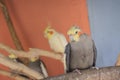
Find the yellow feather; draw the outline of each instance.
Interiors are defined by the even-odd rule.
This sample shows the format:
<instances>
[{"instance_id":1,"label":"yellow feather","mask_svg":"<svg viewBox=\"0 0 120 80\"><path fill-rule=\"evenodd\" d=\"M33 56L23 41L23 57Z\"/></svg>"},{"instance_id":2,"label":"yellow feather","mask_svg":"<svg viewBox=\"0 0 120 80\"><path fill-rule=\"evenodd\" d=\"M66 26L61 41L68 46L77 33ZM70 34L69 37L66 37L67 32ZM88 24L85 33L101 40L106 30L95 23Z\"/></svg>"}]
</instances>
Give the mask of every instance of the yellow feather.
<instances>
[{"instance_id":1,"label":"yellow feather","mask_svg":"<svg viewBox=\"0 0 120 80\"><path fill-rule=\"evenodd\" d=\"M72 26L68 31L67 34L70 36L72 36L74 41L78 41L80 36L79 34L76 34L76 32L81 32L80 28L76 26Z\"/></svg>"},{"instance_id":2,"label":"yellow feather","mask_svg":"<svg viewBox=\"0 0 120 80\"><path fill-rule=\"evenodd\" d=\"M38 59L36 58L31 58L30 61L32 62L34 62Z\"/></svg>"},{"instance_id":3,"label":"yellow feather","mask_svg":"<svg viewBox=\"0 0 120 80\"><path fill-rule=\"evenodd\" d=\"M18 57L12 53L9 55L7 56L12 59L16 59Z\"/></svg>"}]
</instances>

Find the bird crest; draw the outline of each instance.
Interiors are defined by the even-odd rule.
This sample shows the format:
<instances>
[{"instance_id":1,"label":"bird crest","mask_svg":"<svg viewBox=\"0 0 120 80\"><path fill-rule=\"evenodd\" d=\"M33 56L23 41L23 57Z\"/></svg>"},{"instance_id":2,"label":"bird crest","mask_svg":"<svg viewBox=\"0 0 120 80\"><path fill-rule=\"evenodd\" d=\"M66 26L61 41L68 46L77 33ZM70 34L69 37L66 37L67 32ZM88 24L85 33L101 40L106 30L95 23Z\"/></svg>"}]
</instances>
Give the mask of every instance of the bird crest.
<instances>
[{"instance_id":1,"label":"bird crest","mask_svg":"<svg viewBox=\"0 0 120 80\"><path fill-rule=\"evenodd\" d=\"M48 31L51 29L51 25L49 25L45 28L44 33L48 33L46 32Z\"/></svg>"}]
</instances>

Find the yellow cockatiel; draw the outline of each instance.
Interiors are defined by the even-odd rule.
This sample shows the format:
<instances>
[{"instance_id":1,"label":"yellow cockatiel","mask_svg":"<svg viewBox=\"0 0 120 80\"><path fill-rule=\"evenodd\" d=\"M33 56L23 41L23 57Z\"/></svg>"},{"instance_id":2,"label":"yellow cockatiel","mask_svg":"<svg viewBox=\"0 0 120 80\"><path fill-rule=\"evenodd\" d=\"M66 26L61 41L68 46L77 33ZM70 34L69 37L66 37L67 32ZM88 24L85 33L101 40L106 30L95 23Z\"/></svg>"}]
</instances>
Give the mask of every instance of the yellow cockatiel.
<instances>
[{"instance_id":1,"label":"yellow cockatiel","mask_svg":"<svg viewBox=\"0 0 120 80\"><path fill-rule=\"evenodd\" d=\"M63 56L63 60L64 70L66 74L66 61L65 58L66 60L66 55L64 54L65 50L65 48L68 42L67 41L64 35L60 33L59 33L53 29L52 29L50 25L47 25L49 26L45 29L44 34L45 38L47 38L51 49L56 52L61 53Z\"/></svg>"},{"instance_id":2,"label":"yellow cockatiel","mask_svg":"<svg viewBox=\"0 0 120 80\"><path fill-rule=\"evenodd\" d=\"M59 33L50 27L50 25L45 29L44 34L44 36L47 38L51 49L56 52L64 53L65 49L66 44L67 46L67 41L64 35L60 33Z\"/></svg>"}]
</instances>

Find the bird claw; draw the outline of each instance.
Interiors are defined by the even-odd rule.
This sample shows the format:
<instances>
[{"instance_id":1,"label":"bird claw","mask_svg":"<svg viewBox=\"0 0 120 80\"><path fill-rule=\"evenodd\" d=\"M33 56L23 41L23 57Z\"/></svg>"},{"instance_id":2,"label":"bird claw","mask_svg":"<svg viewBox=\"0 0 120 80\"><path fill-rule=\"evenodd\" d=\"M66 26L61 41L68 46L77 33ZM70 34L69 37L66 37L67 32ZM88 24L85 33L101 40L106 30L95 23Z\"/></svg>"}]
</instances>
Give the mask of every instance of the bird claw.
<instances>
[{"instance_id":1,"label":"bird claw","mask_svg":"<svg viewBox=\"0 0 120 80\"><path fill-rule=\"evenodd\" d=\"M99 68L97 67L92 67L92 69L95 69L99 70Z\"/></svg>"},{"instance_id":2,"label":"bird claw","mask_svg":"<svg viewBox=\"0 0 120 80\"><path fill-rule=\"evenodd\" d=\"M79 74L83 74L79 71L81 70L76 69L72 72L77 72Z\"/></svg>"}]
</instances>

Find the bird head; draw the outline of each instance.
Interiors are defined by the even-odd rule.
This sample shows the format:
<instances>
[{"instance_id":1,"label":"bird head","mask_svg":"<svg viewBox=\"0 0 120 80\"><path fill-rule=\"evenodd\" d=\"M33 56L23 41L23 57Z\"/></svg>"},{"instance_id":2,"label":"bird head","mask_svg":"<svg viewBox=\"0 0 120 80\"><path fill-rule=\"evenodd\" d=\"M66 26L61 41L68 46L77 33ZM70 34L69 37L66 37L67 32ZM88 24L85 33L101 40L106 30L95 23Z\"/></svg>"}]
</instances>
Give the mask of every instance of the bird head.
<instances>
[{"instance_id":1,"label":"bird head","mask_svg":"<svg viewBox=\"0 0 120 80\"><path fill-rule=\"evenodd\" d=\"M49 24L46 29L44 31L44 37L48 39L50 39L56 32L54 29L53 30Z\"/></svg>"},{"instance_id":2,"label":"bird head","mask_svg":"<svg viewBox=\"0 0 120 80\"><path fill-rule=\"evenodd\" d=\"M80 37L80 36L82 33L81 29L77 26L73 25L68 31L67 34L69 37L70 41L78 41Z\"/></svg>"}]
</instances>

